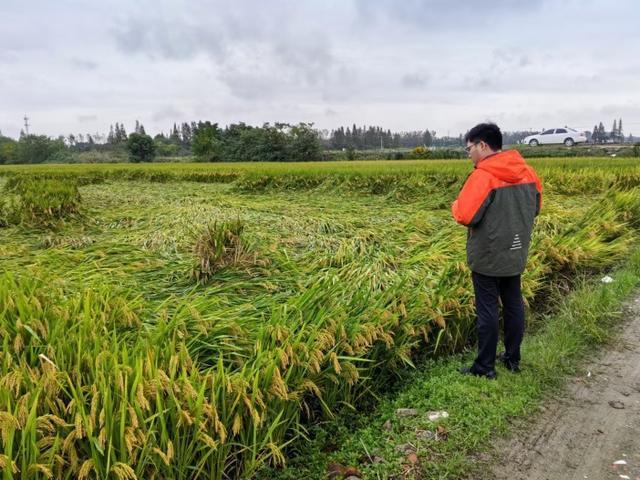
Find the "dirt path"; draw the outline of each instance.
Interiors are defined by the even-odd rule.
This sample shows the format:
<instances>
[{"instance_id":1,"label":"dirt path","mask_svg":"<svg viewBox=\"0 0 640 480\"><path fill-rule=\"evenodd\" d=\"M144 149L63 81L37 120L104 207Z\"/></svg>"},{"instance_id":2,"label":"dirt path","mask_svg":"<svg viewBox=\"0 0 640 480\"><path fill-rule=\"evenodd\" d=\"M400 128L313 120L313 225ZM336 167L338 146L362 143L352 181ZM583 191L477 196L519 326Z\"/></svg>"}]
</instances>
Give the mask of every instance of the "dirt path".
<instances>
[{"instance_id":1,"label":"dirt path","mask_svg":"<svg viewBox=\"0 0 640 480\"><path fill-rule=\"evenodd\" d=\"M571 380L566 395L561 399L548 402L542 413L510 440L499 442L496 448L499 460L486 477L498 480L556 480L587 479L596 480L619 479L640 480L640 295L625 305L624 314L630 320L623 325L618 340L610 350L597 354L591 364L587 365L582 375Z\"/></svg>"}]
</instances>

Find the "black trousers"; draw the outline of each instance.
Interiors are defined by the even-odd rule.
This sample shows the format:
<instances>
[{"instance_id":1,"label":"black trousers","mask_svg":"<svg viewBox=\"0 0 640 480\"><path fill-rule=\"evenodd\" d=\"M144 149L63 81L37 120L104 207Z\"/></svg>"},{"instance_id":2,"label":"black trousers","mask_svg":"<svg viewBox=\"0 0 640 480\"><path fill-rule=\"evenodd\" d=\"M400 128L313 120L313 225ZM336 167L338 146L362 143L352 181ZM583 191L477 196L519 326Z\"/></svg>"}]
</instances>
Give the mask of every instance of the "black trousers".
<instances>
[{"instance_id":1,"label":"black trousers","mask_svg":"<svg viewBox=\"0 0 640 480\"><path fill-rule=\"evenodd\" d=\"M521 290L521 280L520 275L508 277L494 277L472 272L472 278L474 287L477 317L478 353L477 357L472 368L481 373L495 369L495 363L499 333L499 299L501 300L504 325L505 358L513 362L520 362L520 347L523 339L525 323L524 314L524 305Z\"/></svg>"}]
</instances>

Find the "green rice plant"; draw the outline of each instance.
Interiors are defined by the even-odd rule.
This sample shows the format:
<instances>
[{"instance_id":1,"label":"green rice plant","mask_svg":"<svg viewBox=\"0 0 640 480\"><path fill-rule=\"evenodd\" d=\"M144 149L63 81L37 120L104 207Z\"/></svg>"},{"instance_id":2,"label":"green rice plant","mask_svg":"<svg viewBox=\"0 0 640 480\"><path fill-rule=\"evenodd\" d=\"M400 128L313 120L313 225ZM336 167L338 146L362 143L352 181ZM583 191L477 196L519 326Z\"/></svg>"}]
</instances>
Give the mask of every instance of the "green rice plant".
<instances>
[{"instance_id":1,"label":"green rice plant","mask_svg":"<svg viewBox=\"0 0 640 480\"><path fill-rule=\"evenodd\" d=\"M4 194L2 198L0 198L0 228L6 227L19 221L19 216L16 214L19 210L16 197L8 194Z\"/></svg>"},{"instance_id":2,"label":"green rice plant","mask_svg":"<svg viewBox=\"0 0 640 480\"><path fill-rule=\"evenodd\" d=\"M9 216L15 218L19 218L21 222L30 225L46 227L55 226L59 221L80 214L81 197L77 185L74 181L51 179L42 179L23 177L12 177L5 185L4 190L6 194L13 195L12 211Z\"/></svg>"},{"instance_id":3,"label":"green rice plant","mask_svg":"<svg viewBox=\"0 0 640 480\"><path fill-rule=\"evenodd\" d=\"M192 270L192 277L199 282L207 282L217 272L230 266L240 264L247 254L246 247L241 237L245 227L245 223L239 219L235 221L216 223L206 226L204 230L198 237L193 248L193 252L196 259L196 263Z\"/></svg>"},{"instance_id":4,"label":"green rice plant","mask_svg":"<svg viewBox=\"0 0 640 480\"><path fill-rule=\"evenodd\" d=\"M83 205L93 221L60 223L56 236L10 225L0 230L0 396L1 462L4 478L251 478L266 465L281 466L307 436L310 425L330 421L337 413L369 406L389 385L403 379L417 358L461 351L474 338L473 292L464 252L465 229L452 222L448 208L470 168L466 162L353 162L329 164L217 165L107 165L62 167L54 172L43 167L6 168L12 197L19 200L15 187L22 182L71 182L80 175ZM565 277L606 269L624 258L638 241L640 168L624 160L605 164L591 160L535 161L545 184L545 204L537 222L522 290L528 303L541 299Z\"/></svg>"}]
</instances>

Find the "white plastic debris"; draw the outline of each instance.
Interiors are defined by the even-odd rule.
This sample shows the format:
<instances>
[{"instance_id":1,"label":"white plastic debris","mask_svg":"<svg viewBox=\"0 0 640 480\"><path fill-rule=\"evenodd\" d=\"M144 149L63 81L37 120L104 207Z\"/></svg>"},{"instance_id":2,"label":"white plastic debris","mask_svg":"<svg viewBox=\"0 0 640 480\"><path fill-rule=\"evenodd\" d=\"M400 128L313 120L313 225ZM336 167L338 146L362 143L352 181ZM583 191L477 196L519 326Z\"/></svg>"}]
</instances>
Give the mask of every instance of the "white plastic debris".
<instances>
[{"instance_id":1,"label":"white plastic debris","mask_svg":"<svg viewBox=\"0 0 640 480\"><path fill-rule=\"evenodd\" d=\"M624 460L618 460L613 463L613 465L625 465L628 463Z\"/></svg>"},{"instance_id":2,"label":"white plastic debris","mask_svg":"<svg viewBox=\"0 0 640 480\"><path fill-rule=\"evenodd\" d=\"M607 275L607 276L602 277L601 282L607 284L611 283L613 282L613 278Z\"/></svg>"},{"instance_id":3,"label":"white plastic debris","mask_svg":"<svg viewBox=\"0 0 640 480\"><path fill-rule=\"evenodd\" d=\"M445 411L433 411L435 412L430 412L428 413L428 417L430 421L434 422L440 419L449 417L449 413Z\"/></svg>"},{"instance_id":4,"label":"white plastic debris","mask_svg":"<svg viewBox=\"0 0 640 480\"><path fill-rule=\"evenodd\" d=\"M396 416L401 417L409 417L418 415L418 411L417 409L409 408L400 408L396 410Z\"/></svg>"},{"instance_id":5,"label":"white plastic debris","mask_svg":"<svg viewBox=\"0 0 640 480\"><path fill-rule=\"evenodd\" d=\"M626 480L630 480L630 477L626 475L619 475L621 479Z\"/></svg>"},{"instance_id":6,"label":"white plastic debris","mask_svg":"<svg viewBox=\"0 0 640 480\"><path fill-rule=\"evenodd\" d=\"M592 374L591 375L591 371L588 371L587 373L587 377L590 378Z\"/></svg>"}]
</instances>

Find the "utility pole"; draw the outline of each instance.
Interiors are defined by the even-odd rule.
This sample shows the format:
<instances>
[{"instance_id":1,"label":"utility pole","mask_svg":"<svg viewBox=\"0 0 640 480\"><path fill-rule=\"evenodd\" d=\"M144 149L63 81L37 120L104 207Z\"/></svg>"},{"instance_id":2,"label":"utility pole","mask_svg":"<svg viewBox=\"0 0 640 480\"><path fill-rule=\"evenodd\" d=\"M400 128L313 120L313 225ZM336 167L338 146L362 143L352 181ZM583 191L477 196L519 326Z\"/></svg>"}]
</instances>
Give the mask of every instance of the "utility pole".
<instances>
[{"instance_id":1,"label":"utility pole","mask_svg":"<svg viewBox=\"0 0 640 480\"><path fill-rule=\"evenodd\" d=\"M25 134L28 135L29 135L29 125L28 120L29 120L26 114L25 113L24 120Z\"/></svg>"}]
</instances>

